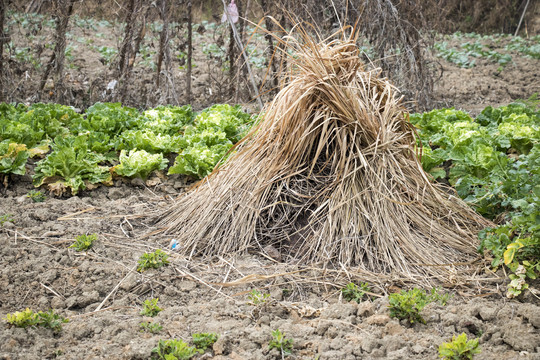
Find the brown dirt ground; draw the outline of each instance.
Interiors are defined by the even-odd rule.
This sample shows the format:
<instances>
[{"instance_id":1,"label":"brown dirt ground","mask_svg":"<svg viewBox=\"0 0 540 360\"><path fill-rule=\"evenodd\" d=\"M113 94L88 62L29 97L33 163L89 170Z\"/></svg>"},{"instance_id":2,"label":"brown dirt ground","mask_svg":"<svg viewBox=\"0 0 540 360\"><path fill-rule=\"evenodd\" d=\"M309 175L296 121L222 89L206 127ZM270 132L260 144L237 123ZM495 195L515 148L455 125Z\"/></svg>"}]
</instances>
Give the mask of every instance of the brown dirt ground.
<instances>
[{"instance_id":1,"label":"brown dirt ground","mask_svg":"<svg viewBox=\"0 0 540 360\"><path fill-rule=\"evenodd\" d=\"M361 281L358 277L341 269L321 271L307 267L279 263L258 253L219 259L186 259L171 251L170 265L138 274L135 270L138 258L145 252L168 248L171 238L155 236L145 237L151 230L144 221L144 216L169 206L186 187L186 179L175 176L149 183L118 180L114 186L85 191L74 197L56 198L49 195L44 203L33 203L26 195L32 188L30 175L10 177L8 187L0 193L0 215L11 214L11 220L0 227L0 317L29 307L36 311L52 308L70 320L58 334L43 328L20 329L9 326L4 320L0 321L0 359L148 359L160 339L182 339L189 341L193 333L214 332L220 335L218 342L198 359L282 359L280 351L267 349L272 330L279 329L294 343L291 359L436 359L439 344L462 332L479 339L482 352L474 359L540 359L540 300L529 292L520 300L509 300L504 295L506 281L503 274L491 274L491 280L471 286L448 286L443 290L454 295L446 306L431 304L421 312L427 324L408 325L389 317L387 293L405 286L398 280L371 284L375 297L360 303L345 302L338 289L349 281ZM436 92L437 98L442 103L477 112L486 106L504 104L540 91L539 70L540 61L517 57L515 62L498 74L496 65L479 62L475 68L465 70L441 61L444 71ZM67 69L70 77L82 83L107 83L107 77L92 77L92 67L83 64L97 64L100 56L79 46L74 53L74 63L81 63L80 69ZM98 240L90 251L80 253L69 247L76 235L98 233ZM162 312L153 319L140 315L143 300L158 297ZM253 289L270 293L270 301L264 305L248 305L248 292ZM157 334L141 332L138 324L144 321L159 322L164 328ZM195 73L195 85L208 92L208 79L198 79L203 73ZM209 94L199 90L196 100L201 107L206 106ZM135 78L151 79L142 66ZM146 103L142 95L134 100L141 106Z\"/></svg>"}]
</instances>

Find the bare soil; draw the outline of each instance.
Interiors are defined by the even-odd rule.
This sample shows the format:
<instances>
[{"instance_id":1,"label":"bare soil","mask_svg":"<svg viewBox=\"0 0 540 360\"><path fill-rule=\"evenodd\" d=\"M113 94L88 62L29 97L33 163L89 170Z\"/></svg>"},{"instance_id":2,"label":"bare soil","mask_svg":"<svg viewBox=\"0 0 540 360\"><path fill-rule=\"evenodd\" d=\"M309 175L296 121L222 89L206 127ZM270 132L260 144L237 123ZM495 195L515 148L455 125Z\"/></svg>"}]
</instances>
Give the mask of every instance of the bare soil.
<instances>
[{"instance_id":1,"label":"bare soil","mask_svg":"<svg viewBox=\"0 0 540 360\"><path fill-rule=\"evenodd\" d=\"M70 320L59 334L43 328L15 328L0 320L0 359L148 359L160 339L183 339L189 343L192 333L213 332L220 334L218 342L198 359L282 359L279 350L268 350L272 330L279 329L294 341L291 359L436 359L438 345L465 331L469 338L479 337L482 351L475 359L540 359L540 300L530 293L515 301L504 297L506 282L504 274L493 274L488 282L466 287L448 284L443 290L454 295L446 306L430 304L421 312L427 324L410 325L389 317L388 293L400 290L404 286L399 280L371 285L375 296L358 304L344 301L338 289L348 282L362 280L342 269L329 270L323 274L309 267L280 263L259 253L219 259L187 259L168 249L171 238L149 235L153 229L146 224L147 217L171 205L187 186L187 179L174 176L161 180L157 177L148 182L117 180L113 186L84 191L77 196L56 198L51 195L42 203L34 203L25 195L33 188L30 176L11 176L0 194L0 215L12 215L0 228L0 316L27 308L45 311L52 308ZM471 69L462 69L441 60L443 75L435 92L440 103L476 112L488 105L502 105L540 91L540 61L516 56L514 62L501 72L497 71L498 65L480 61ZM102 67L98 54L89 52L81 46L74 52L74 62L79 68L68 69L68 76L82 85L94 83L106 86L107 78L92 75L97 66ZM171 252L170 265L140 273L136 269L139 256L159 248ZM209 100L212 82L201 71L194 74L198 106L203 107ZM69 247L77 235L97 233L99 239L88 252L78 252ZM159 306L164 309L153 319L140 315L144 300L159 297ZM248 294L253 288L271 294L267 304L256 306L248 304ZM159 322L164 328L157 334L141 332L139 324L144 321ZM150 82L153 76L141 68L134 78L145 97L145 82ZM148 102L141 96L132 100L142 106ZM81 97L81 106L96 99ZM115 46L110 41L97 44ZM20 93L31 94L29 89Z\"/></svg>"},{"instance_id":2,"label":"bare soil","mask_svg":"<svg viewBox=\"0 0 540 360\"><path fill-rule=\"evenodd\" d=\"M482 353L476 359L540 359L540 301L530 294L521 300L509 300L504 297L504 276L495 276L494 283L487 287L478 285L477 289L454 287L444 288L454 296L446 306L431 304L421 312L427 324L410 325L389 317L387 292L400 290L401 283L373 284L372 291L378 295L359 303L344 301L338 288L348 281L345 271L330 272L325 276L307 267L278 263L260 254L251 254L223 259L186 259L171 251L171 263L165 267L140 273L136 271L137 261L142 254L159 248L167 250L171 239L157 236L143 237L153 229L145 227L144 216L171 204L176 194L183 191L186 181L175 177L149 187L139 180L128 183L120 181L113 187L103 187L68 198L48 198L43 203L33 203L26 195L32 187L28 176L13 177L0 202L0 214L11 214L12 221L5 222L0 231L0 316L27 308L45 311L52 308L70 320L58 335L45 328L16 328L0 321L0 359L56 358L61 359L148 359L160 339L183 339L189 343L192 333L213 332L220 334L220 340L201 358L230 359L280 359L282 354L268 348L272 330L279 329L295 342L291 358L305 359L435 359L438 345L465 331L469 338L479 337ZM76 235L98 233L98 240L88 252L78 252L70 247ZM140 315L143 300L159 297L159 306L164 309L153 319ZM256 306L248 304L248 293L252 288L271 295L267 304ZM164 328L157 334L141 332L139 324L144 321L158 322Z\"/></svg>"}]
</instances>

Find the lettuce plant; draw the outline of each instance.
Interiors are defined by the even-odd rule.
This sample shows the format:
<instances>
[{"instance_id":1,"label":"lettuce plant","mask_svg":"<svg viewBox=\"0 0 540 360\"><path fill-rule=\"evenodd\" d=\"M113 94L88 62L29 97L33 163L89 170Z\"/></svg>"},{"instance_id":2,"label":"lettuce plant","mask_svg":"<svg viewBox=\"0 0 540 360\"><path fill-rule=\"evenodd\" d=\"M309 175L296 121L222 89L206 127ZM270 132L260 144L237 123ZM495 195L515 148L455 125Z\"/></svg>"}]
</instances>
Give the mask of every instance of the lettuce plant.
<instances>
[{"instance_id":1,"label":"lettuce plant","mask_svg":"<svg viewBox=\"0 0 540 360\"><path fill-rule=\"evenodd\" d=\"M107 134L111 139L126 130L139 128L140 124L139 114L137 110L133 108L123 106L119 103L97 103L87 109L85 119L80 119L71 123L70 128L71 132L76 134L80 133L95 132L99 132Z\"/></svg>"},{"instance_id":2,"label":"lettuce plant","mask_svg":"<svg viewBox=\"0 0 540 360\"><path fill-rule=\"evenodd\" d=\"M466 113L452 109L441 109L422 114L411 114L410 119L419 129L418 133L424 148L422 166L436 178L446 178L456 189L458 194L481 214L500 223L497 227L484 229L479 235L481 242L479 251L489 250L493 257L492 266L507 265L513 273L521 266L527 269L526 278L535 278L540 271L540 221L537 204L540 203L540 118L539 101L534 97L528 100L516 102L499 108L487 107L474 119Z\"/></svg>"},{"instance_id":3,"label":"lettuce plant","mask_svg":"<svg viewBox=\"0 0 540 360\"><path fill-rule=\"evenodd\" d=\"M156 133L147 129L141 130L128 130L123 132L116 140L116 150L143 150L150 153L163 153L165 154L173 152L180 152L180 135L174 136L165 133L165 134Z\"/></svg>"},{"instance_id":4,"label":"lettuce plant","mask_svg":"<svg viewBox=\"0 0 540 360\"><path fill-rule=\"evenodd\" d=\"M128 154L122 149L120 156L120 164L113 168L118 175L129 177L139 177L145 180L151 172L155 170L162 170L167 166L168 160L163 158L163 154L151 154L143 150L130 150Z\"/></svg>"},{"instance_id":5,"label":"lettuce plant","mask_svg":"<svg viewBox=\"0 0 540 360\"><path fill-rule=\"evenodd\" d=\"M144 111L141 116L143 122L141 126L142 128L150 130L157 134L177 135L183 132L186 126L192 124L194 116L190 105L186 105L181 107L175 106L159 106L155 108Z\"/></svg>"},{"instance_id":6,"label":"lettuce plant","mask_svg":"<svg viewBox=\"0 0 540 360\"><path fill-rule=\"evenodd\" d=\"M112 179L108 167L98 165L105 160L104 156L91 151L88 147L85 136L69 136L65 138L56 138L53 146L53 151L44 159L38 162L35 169L35 174L33 177L34 186L38 187L44 184L48 184L50 189L57 193L61 193L67 188L71 189L71 193L74 195L79 191L85 189L87 183L95 184L108 182Z\"/></svg>"},{"instance_id":7,"label":"lettuce plant","mask_svg":"<svg viewBox=\"0 0 540 360\"><path fill-rule=\"evenodd\" d=\"M25 166L30 153L24 144L11 143L7 140L0 142L0 174L7 174L11 173L20 175L24 175L26 172Z\"/></svg>"},{"instance_id":8,"label":"lettuce plant","mask_svg":"<svg viewBox=\"0 0 540 360\"><path fill-rule=\"evenodd\" d=\"M224 159L234 143L238 142L247 132L253 124L253 120L250 115L242 112L238 106L232 106L225 104L215 105L203 111L195 118L193 126L188 126L179 142L180 147L184 150L177 157L173 166L169 168L168 174L182 174L189 175L197 179L205 177L212 171L219 161Z\"/></svg>"}]
</instances>

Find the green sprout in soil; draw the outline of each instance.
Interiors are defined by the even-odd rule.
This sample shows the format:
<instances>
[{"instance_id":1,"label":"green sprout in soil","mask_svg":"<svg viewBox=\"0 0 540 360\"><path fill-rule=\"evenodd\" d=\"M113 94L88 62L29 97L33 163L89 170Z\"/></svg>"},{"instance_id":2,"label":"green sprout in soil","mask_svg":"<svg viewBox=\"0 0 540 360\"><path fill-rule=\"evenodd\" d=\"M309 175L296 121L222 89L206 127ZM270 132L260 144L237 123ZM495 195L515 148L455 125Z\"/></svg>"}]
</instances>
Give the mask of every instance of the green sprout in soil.
<instances>
[{"instance_id":1,"label":"green sprout in soil","mask_svg":"<svg viewBox=\"0 0 540 360\"><path fill-rule=\"evenodd\" d=\"M445 305L450 297L450 294L439 294L438 289L434 288L431 292L427 292L421 289L415 288L408 291L403 290L399 293L390 294L389 299L390 316L402 320L406 320L411 324L418 322L425 324L425 321L420 314L420 311L428 304L437 300L441 305Z\"/></svg>"},{"instance_id":2,"label":"green sprout in soil","mask_svg":"<svg viewBox=\"0 0 540 360\"><path fill-rule=\"evenodd\" d=\"M7 314L5 320L11 325L17 327L24 328L36 326L37 327L39 326L51 329L55 332L60 332L62 329L62 324L69 322L69 320L59 315L54 313L52 309L46 312L40 311L36 313L28 308L23 311Z\"/></svg>"},{"instance_id":3,"label":"green sprout in soil","mask_svg":"<svg viewBox=\"0 0 540 360\"><path fill-rule=\"evenodd\" d=\"M212 347L213 344L218 340L219 336L218 334L214 333L196 333L192 335L193 340L193 344L199 349L203 351L204 351L208 348Z\"/></svg>"},{"instance_id":4,"label":"green sprout in soil","mask_svg":"<svg viewBox=\"0 0 540 360\"><path fill-rule=\"evenodd\" d=\"M5 319L8 323L8 324L12 325L16 327L25 328L31 326L35 326L37 323L37 315L31 309L27 308L25 310L7 314Z\"/></svg>"},{"instance_id":5,"label":"green sprout in soil","mask_svg":"<svg viewBox=\"0 0 540 360\"><path fill-rule=\"evenodd\" d=\"M275 348L279 350L282 354L283 355L289 355L292 353L293 341L292 339L287 339L285 338L283 333L278 329L277 329L272 332L272 339L269 343L268 347L271 349Z\"/></svg>"},{"instance_id":6,"label":"green sprout in soil","mask_svg":"<svg viewBox=\"0 0 540 360\"><path fill-rule=\"evenodd\" d=\"M472 360L475 354L481 353L478 343L478 339L467 340L467 336L464 332L461 335L457 336L454 335L451 342L443 343L439 346L439 357L446 360Z\"/></svg>"},{"instance_id":7,"label":"green sprout in soil","mask_svg":"<svg viewBox=\"0 0 540 360\"><path fill-rule=\"evenodd\" d=\"M366 283L361 283L360 286L357 285L351 282L352 283L347 284L345 288L341 289L341 292L344 299L349 302L354 300L355 302L360 303L362 300L366 292L370 290L368 284Z\"/></svg>"},{"instance_id":8,"label":"green sprout in soil","mask_svg":"<svg viewBox=\"0 0 540 360\"><path fill-rule=\"evenodd\" d=\"M162 311L163 309L158 306L157 303L160 300L157 298L152 298L154 299L149 299L145 300L144 304L143 309L140 313L142 315L151 317L155 317L158 313Z\"/></svg>"},{"instance_id":9,"label":"green sprout in soil","mask_svg":"<svg viewBox=\"0 0 540 360\"><path fill-rule=\"evenodd\" d=\"M9 222L13 223L13 215L11 214L5 214L0 216L0 226L2 226L5 224L3 223Z\"/></svg>"},{"instance_id":10,"label":"green sprout in soil","mask_svg":"<svg viewBox=\"0 0 540 360\"><path fill-rule=\"evenodd\" d=\"M521 265L516 265L516 263L512 263L508 265L510 269L514 271L514 273L509 275L510 282L507 286L507 291L506 296L509 298L513 298L518 297L521 293L529 288L529 284L526 282L527 278L534 279L538 278L534 270L535 268L540 270L540 263L536 263L536 265L532 265L529 261L523 260ZM515 243L512 243L507 247L509 248Z\"/></svg>"},{"instance_id":11,"label":"green sprout in soil","mask_svg":"<svg viewBox=\"0 0 540 360\"><path fill-rule=\"evenodd\" d=\"M62 324L69 322L69 320L57 314L55 314L53 309L46 312L39 311L37 314L38 316L38 321L37 325L40 326L51 329L55 332L60 332L62 329Z\"/></svg>"},{"instance_id":12,"label":"green sprout in soil","mask_svg":"<svg viewBox=\"0 0 540 360\"><path fill-rule=\"evenodd\" d=\"M271 295L268 293L261 293L259 290L255 289L248 294L249 304L251 305L258 306L266 303Z\"/></svg>"},{"instance_id":13,"label":"green sprout in soil","mask_svg":"<svg viewBox=\"0 0 540 360\"><path fill-rule=\"evenodd\" d=\"M143 332L148 332L154 334L155 334L159 333L162 329L163 328L159 323L147 322L141 322L140 325L140 331Z\"/></svg>"},{"instance_id":14,"label":"green sprout in soil","mask_svg":"<svg viewBox=\"0 0 540 360\"><path fill-rule=\"evenodd\" d=\"M166 253L159 249L158 249L153 253L146 253L142 255L138 261L137 271L140 272L153 268L157 269L161 267L169 264L168 257L170 257Z\"/></svg>"},{"instance_id":15,"label":"green sprout in soil","mask_svg":"<svg viewBox=\"0 0 540 360\"><path fill-rule=\"evenodd\" d=\"M169 340L159 340L158 346L151 350L158 359L169 360L187 360L202 352L195 347L190 347L187 343L182 340L171 339Z\"/></svg>"},{"instance_id":16,"label":"green sprout in soil","mask_svg":"<svg viewBox=\"0 0 540 360\"><path fill-rule=\"evenodd\" d=\"M32 190L28 192L26 196L31 199L34 203L38 203L43 202L46 200L46 196L40 191L34 190Z\"/></svg>"},{"instance_id":17,"label":"green sprout in soil","mask_svg":"<svg viewBox=\"0 0 540 360\"><path fill-rule=\"evenodd\" d=\"M289 297L292 293L292 290L287 288L283 288L282 291L282 296L285 298Z\"/></svg>"},{"instance_id":18,"label":"green sprout in soil","mask_svg":"<svg viewBox=\"0 0 540 360\"><path fill-rule=\"evenodd\" d=\"M86 234L80 235L75 238L75 242L69 247L71 248L75 248L76 251L84 251L88 250L92 247L93 243L93 242L97 240L97 234L93 233L95 234L88 235Z\"/></svg>"}]
</instances>

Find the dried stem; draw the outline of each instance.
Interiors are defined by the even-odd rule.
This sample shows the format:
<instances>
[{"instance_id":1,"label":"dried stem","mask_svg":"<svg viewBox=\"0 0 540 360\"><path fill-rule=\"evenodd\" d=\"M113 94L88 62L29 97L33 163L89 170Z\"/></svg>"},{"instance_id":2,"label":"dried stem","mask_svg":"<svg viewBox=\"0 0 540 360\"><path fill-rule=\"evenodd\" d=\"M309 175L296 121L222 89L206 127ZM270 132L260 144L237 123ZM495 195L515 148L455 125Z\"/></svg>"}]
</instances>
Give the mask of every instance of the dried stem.
<instances>
[{"instance_id":1,"label":"dried stem","mask_svg":"<svg viewBox=\"0 0 540 360\"><path fill-rule=\"evenodd\" d=\"M6 85L5 87L4 63L3 54L4 44L7 40L7 35L4 31L5 15L7 7L7 0L0 0L0 102L3 102L5 98L5 94L4 96Z\"/></svg>"},{"instance_id":2,"label":"dried stem","mask_svg":"<svg viewBox=\"0 0 540 360\"><path fill-rule=\"evenodd\" d=\"M187 5L188 17L187 25L188 27L187 60L186 86L186 99L188 104L190 104L192 100L192 85L191 81L192 73L192 62L193 50L192 41L193 37L192 30L192 2L193 1L189 0Z\"/></svg>"}]
</instances>

